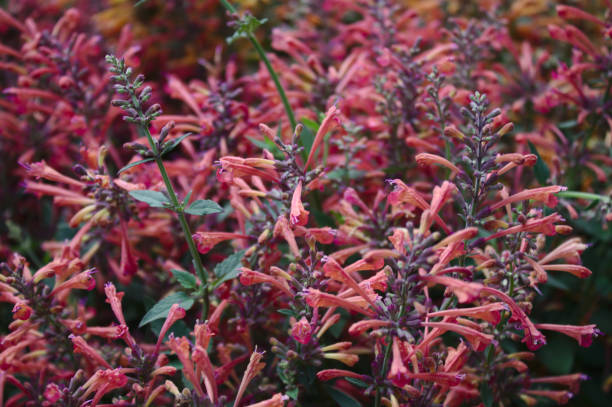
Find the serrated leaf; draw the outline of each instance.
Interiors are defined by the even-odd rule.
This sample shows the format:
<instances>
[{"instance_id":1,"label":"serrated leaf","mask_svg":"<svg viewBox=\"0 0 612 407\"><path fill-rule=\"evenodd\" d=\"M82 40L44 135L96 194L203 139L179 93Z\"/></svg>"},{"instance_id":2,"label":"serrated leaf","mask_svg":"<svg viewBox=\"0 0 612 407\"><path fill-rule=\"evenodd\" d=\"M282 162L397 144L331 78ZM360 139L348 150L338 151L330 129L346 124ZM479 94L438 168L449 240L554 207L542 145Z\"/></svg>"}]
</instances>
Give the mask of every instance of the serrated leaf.
<instances>
[{"instance_id":1,"label":"serrated leaf","mask_svg":"<svg viewBox=\"0 0 612 407\"><path fill-rule=\"evenodd\" d=\"M193 134L194 133L187 133L177 138L164 143L164 147L163 147L161 155L167 154L168 153L178 146L183 140Z\"/></svg>"},{"instance_id":2,"label":"serrated leaf","mask_svg":"<svg viewBox=\"0 0 612 407\"><path fill-rule=\"evenodd\" d=\"M167 317L169 311L173 304L177 303L181 307L188 311L194 305L194 299L184 292L176 292L165 297L155 304L144 316L139 325L141 327L153 321Z\"/></svg>"},{"instance_id":3,"label":"serrated leaf","mask_svg":"<svg viewBox=\"0 0 612 407\"><path fill-rule=\"evenodd\" d=\"M217 213L222 212L223 208L215 202L210 200L195 200L184 212L194 215L205 215Z\"/></svg>"},{"instance_id":4,"label":"serrated leaf","mask_svg":"<svg viewBox=\"0 0 612 407\"><path fill-rule=\"evenodd\" d=\"M118 171L118 175L119 174L129 169L144 163L150 162L155 160L151 157L140 160L136 161L125 166Z\"/></svg>"},{"instance_id":5,"label":"serrated leaf","mask_svg":"<svg viewBox=\"0 0 612 407\"><path fill-rule=\"evenodd\" d=\"M160 208L172 205L168 199L162 192L149 190L134 190L129 192L130 196L139 201L147 203L151 206Z\"/></svg>"},{"instance_id":6,"label":"serrated leaf","mask_svg":"<svg viewBox=\"0 0 612 407\"><path fill-rule=\"evenodd\" d=\"M218 263L214 269L214 273L217 278L212 285L212 289L215 289L226 281L230 280L237 277L239 273L239 268L242 266L241 261L244 255L245 251L239 251L227 257L225 260L220 263Z\"/></svg>"},{"instance_id":7,"label":"serrated leaf","mask_svg":"<svg viewBox=\"0 0 612 407\"><path fill-rule=\"evenodd\" d=\"M548 167L539 154L535 146L531 142L527 142L531 151L531 153L537 156L537 161L534 167L534 171L536 178L541 185L546 185L547 181L550 176L550 171Z\"/></svg>"},{"instance_id":8,"label":"serrated leaf","mask_svg":"<svg viewBox=\"0 0 612 407\"><path fill-rule=\"evenodd\" d=\"M326 386L328 392L334 401L341 407L361 407L362 405L355 399L351 396L333 387Z\"/></svg>"},{"instance_id":9,"label":"serrated leaf","mask_svg":"<svg viewBox=\"0 0 612 407\"><path fill-rule=\"evenodd\" d=\"M175 269L170 269L173 275L181 286L189 290L194 290L197 286L197 277L192 274L186 271Z\"/></svg>"}]
</instances>

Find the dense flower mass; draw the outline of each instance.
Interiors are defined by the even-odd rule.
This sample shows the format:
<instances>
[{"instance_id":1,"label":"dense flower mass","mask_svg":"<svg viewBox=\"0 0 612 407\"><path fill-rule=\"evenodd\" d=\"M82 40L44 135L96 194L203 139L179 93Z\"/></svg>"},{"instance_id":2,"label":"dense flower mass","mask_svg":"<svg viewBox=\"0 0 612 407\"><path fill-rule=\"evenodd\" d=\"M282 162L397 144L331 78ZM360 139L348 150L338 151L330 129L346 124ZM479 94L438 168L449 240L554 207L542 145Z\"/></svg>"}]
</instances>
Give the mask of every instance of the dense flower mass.
<instances>
[{"instance_id":1,"label":"dense flower mass","mask_svg":"<svg viewBox=\"0 0 612 407\"><path fill-rule=\"evenodd\" d=\"M527 406L561 404L604 406L612 388L610 341L600 335L609 328L612 201L612 5L609 1L497 0L299 0L258 2L217 0L63 1L7 0L0 9L0 194L0 302L0 406L172 406L191 407L406 406Z\"/></svg>"}]
</instances>

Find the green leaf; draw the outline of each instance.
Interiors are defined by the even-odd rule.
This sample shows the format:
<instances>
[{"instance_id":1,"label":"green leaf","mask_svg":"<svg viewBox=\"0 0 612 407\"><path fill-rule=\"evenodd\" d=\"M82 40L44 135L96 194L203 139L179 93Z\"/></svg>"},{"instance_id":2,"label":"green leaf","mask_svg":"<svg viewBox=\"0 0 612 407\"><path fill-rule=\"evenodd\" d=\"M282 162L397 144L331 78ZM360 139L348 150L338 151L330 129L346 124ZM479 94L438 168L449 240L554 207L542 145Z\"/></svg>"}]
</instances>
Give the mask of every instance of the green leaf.
<instances>
[{"instance_id":1,"label":"green leaf","mask_svg":"<svg viewBox=\"0 0 612 407\"><path fill-rule=\"evenodd\" d=\"M167 154L168 153L178 146L183 140L193 134L194 133L187 133L175 139L167 141L168 142L164 143L161 155Z\"/></svg>"},{"instance_id":2,"label":"green leaf","mask_svg":"<svg viewBox=\"0 0 612 407\"><path fill-rule=\"evenodd\" d=\"M479 386L479 388L481 399L485 407L489 407L493 406L494 398L494 396L490 386L489 385L486 381L482 381Z\"/></svg>"},{"instance_id":3,"label":"green leaf","mask_svg":"<svg viewBox=\"0 0 612 407\"><path fill-rule=\"evenodd\" d=\"M148 204L152 207L156 207L160 208L172 205L168 199L162 192L149 190L135 190L129 192L130 196L139 201L144 202Z\"/></svg>"},{"instance_id":4,"label":"green leaf","mask_svg":"<svg viewBox=\"0 0 612 407\"><path fill-rule=\"evenodd\" d=\"M194 290L197 286L197 281L196 277L192 274L186 271L175 269L170 269L173 275L181 286L189 290Z\"/></svg>"},{"instance_id":5,"label":"green leaf","mask_svg":"<svg viewBox=\"0 0 612 407\"><path fill-rule=\"evenodd\" d=\"M181 307L188 311L194 305L194 299L184 292L176 292L165 297L155 304L144 316L139 325L141 327L153 321L167 317L169 311L173 304L177 303Z\"/></svg>"},{"instance_id":6,"label":"green leaf","mask_svg":"<svg viewBox=\"0 0 612 407\"><path fill-rule=\"evenodd\" d=\"M317 122L306 117L304 117L300 120L302 123L302 124L311 130L315 133L317 132L320 126Z\"/></svg>"},{"instance_id":7,"label":"green leaf","mask_svg":"<svg viewBox=\"0 0 612 407\"><path fill-rule=\"evenodd\" d=\"M299 391L300 390L296 387L294 387L294 388L286 390L286 392L285 392L291 399L296 400L297 400Z\"/></svg>"},{"instance_id":8,"label":"green leaf","mask_svg":"<svg viewBox=\"0 0 612 407\"><path fill-rule=\"evenodd\" d=\"M550 171L548 167L539 154L536 148L532 143L528 141L529 147L532 153L537 156L537 161L534 167L535 176L538 181L540 185L546 185L547 181L550 176Z\"/></svg>"},{"instance_id":9,"label":"green leaf","mask_svg":"<svg viewBox=\"0 0 612 407\"><path fill-rule=\"evenodd\" d=\"M327 390L330 395L339 406L344 407L361 407L362 405L355 399L351 396L333 387L326 386Z\"/></svg>"},{"instance_id":10,"label":"green leaf","mask_svg":"<svg viewBox=\"0 0 612 407\"><path fill-rule=\"evenodd\" d=\"M154 158L151 157L136 161L125 166L118 171L118 175L119 174L131 168L139 165L145 163L149 162L154 161Z\"/></svg>"},{"instance_id":11,"label":"green leaf","mask_svg":"<svg viewBox=\"0 0 612 407\"><path fill-rule=\"evenodd\" d=\"M241 261L244 255L245 251L239 251L229 256L224 260L220 263L218 263L214 269L214 273L217 278L212 284L211 288L215 289L226 281L230 280L237 277L239 273L239 268L242 266Z\"/></svg>"},{"instance_id":12,"label":"green leaf","mask_svg":"<svg viewBox=\"0 0 612 407\"><path fill-rule=\"evenodd\" d=\"M222 212L223 208L213 201L209 200L195 200L184 212L194 215L205 215L217 213Z\"/></svg>"}]
</instances>

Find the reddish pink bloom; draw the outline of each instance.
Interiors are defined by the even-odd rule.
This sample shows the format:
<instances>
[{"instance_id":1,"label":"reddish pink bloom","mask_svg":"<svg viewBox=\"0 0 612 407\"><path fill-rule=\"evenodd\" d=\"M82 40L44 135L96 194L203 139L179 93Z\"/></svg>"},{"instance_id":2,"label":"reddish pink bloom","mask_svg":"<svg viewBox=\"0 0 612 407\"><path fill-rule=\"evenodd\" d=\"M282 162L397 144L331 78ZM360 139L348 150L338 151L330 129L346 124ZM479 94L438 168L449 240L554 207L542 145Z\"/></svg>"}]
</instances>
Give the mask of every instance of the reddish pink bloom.
<instances>
[{"instance_id":1,"label":"reddish pink bloom","mask_svg":"<svg viewBox=\"0 0 612 407\"><path fill-rule=\"evenodd\" d=\"M288 400L288 397L284 397L281 393L277 393L270 398L257 403L251 404L245 407L283 407L285 403L285 399L287 398Z\"/></svg>"},{"instance_id":2,"label":"reddish pink bloom","mask_svg":"<svg viewBox=\"0 0 612 407\"><path fill-rule=\"evenodd\" d=\"M249 363L243 376L239 387L237 391L235 401L233 406L236 407L239 405L245 391L248 385L261 371L266 365L260 361L263 357L263 352L258 352L255 350L251 355Z\"/></svg>"},{"instance_id":3,"label":"reddish pink bloom","mask_svg":"<svg viewBox=\"0 0 612 407\"><path fill-rule=\"evenodd\" d=\"M325 293L315 289L309 289L306 295L306 301L310 306L315 308L322 307L339 307L358 312L371 317L375 315L373 312L348 299L341 298L334 295Z\"/></svg>"},{"instance_id":4,"label":"reddish pink bloom","mask_svg":"<svg viewBox=\"0 0 612 407\"><path fill-rule=\"evenodd\" d=\"M535 324L536 328L546 330L550 330L562 333L575 339L581 347L588 347L592 344L593 338L601 334L594 324L582 326L551 324Z\"/></svg>"},{"instance_id":5,"label":"reddish pink bloom","mask_svg":"<svg viewBox=\"0 0 612 407\"><path fill-rule=\"evenodd\" d=\"M73 344L74 348L74 353L83 354L87 359L95 362L99 365L106 367L107 369L111 369L111 367L107 361L92 347L80 336L71 335L69 337Z\"/></svg>"},{"instance_id":6,"label":"reddish pink bloom","mask_svg":"<svg viewBox=\"0 0 612 407\"><path fill-rule=\"evenodd\" d=\"M267 283L272 285L287 295L291 297L294 295L285 282L263 273L256 271L250 269L245 267L241 268L240 280L241 284L247 286L255 284L263 283Z\"/></svg>"},{"instance_id":7,"label":"reddish pink bloom","mask_svg":"<svg viewBox=\"0 0 612 407\"><path fill-rule=\"evenodd\" d=\"M318 130L313 141L308 158L304 166L304 169L307 170L312 163L316 152L319 146L323 141L325 136L329 131L333 129L334 123L338 120L337 117L340 113L334 104L329 109Z\"/></svg>"},{"instance_id":8,"label":"reddish pink bloom","mask_svg":"<svg viewBox=\"0 0 612 407\"><path fill-rule=\"evenodd\" d=\"M543 397L548 398L554 401L559 404L566 404L573 396L572 392L566 391L542 390L526 390L525 393L529 395Z\"/></svg>"},{"instance_id":9,"label":"reddish pink bloom","mask_svg":"<svg viewBox=\"0 0 612 407\"><path fill-rule=\"evenodd\" d=\"M16 303L15 304L12 310L14 320L15 319L24 320L28 320L32 314L33 312L32 308L25 302L24 301L20 301Z\"/></svg>"},{"instance_id":10,"label":"reddish pink bloom","mask_svg":"<svg viewBox=\"0 0 612 407\"><path fill-rule=\"evenodd\" d=\"M433 154L425 153L421 153L416 155L415 159L420 166L426 166L436 164L443 166L451 170L454 175L462 171L452 163L443 157Z\"/></svg>"},{"instance_id":11,"label":"reddish pink bloom","mask_svg":"<svg viewBox=\"0 0 612 407\"><path fill-rule=\"evenodd\" d=\"M508 310L508 307L504 305L504 303L499 302L497 303L492 303L481 306L469 308L462 308L452 309L427 313L428 317L451 317L455 318L461 316L466 316L484 320L496 326L501 321L501 311Z\"/></svg>"},{"instance_id":12,"label":"reddish pink bloom","mask_svg":"<svg viewBox=\"0 0 612 407\"><path fill-rule=\"evenodd\" d=\"M322 381L328 381L336 378L343 377L349 377L361 380L363 380L366 376L350 371L346 370L338 369L325 369L317 372L317 378Z\"/></svg>"},{"instance_id":13,"label":"reddish pink bloom","mask_svg":"<svg viewBox=\"0 0 612 407\"><path fill-rule=\"evenodd\" d=\"M435 334L440 335L447 331L452 331L461 335L467 339L475 350L479 352L483 351L493 339L493 335L485 334L473 328L454 323L442 322L422 322L422 325L428 327L437 328L440 330ZM434 335L433 330L431 335Z\"/></svg>"},{"instance_id":14,"label":"reddish pink bloom","mask_svg":"<svg viewBox=\"0 0 612 407\"><path fill-rule=\"evenodd\" d=\"M62 391L61 390L57 384L53 383L49 383L45 388L43 395L46 401L47 401L54 404L58 402L63 395Z\"/></svg>"},{"instance_id":15,"label":"reddish pink bloom","mask_svg":"<svg viewBox=\"0 0 612 407\"><path fill-rule=\"evenodd\" d=\"M306 318L302 317L301 319L292 326L291 332L291 336L298 342L302 344L307 344L310 340L312 336L312 329L310 324Z\"/></svg>"},{"instance_id":16,"label":"reddish pink bloom","mask_svg":"<svg viewBox=\"0 0 612 407\"><path fill-rule=\"evenodd\" d=\"M580 382L588 379L587 375L580 373L576 373L574 374L562 375L558 376L544 377L531 378L530 381L532 383L544 383L557 384L569 387L571 392L576 392L579 390Z\"/></svg>"},{"instance_id":17,"label":"reddish pink bloom","mask_svg":"<svg viewBox=\"0 0 612 407\"><path fill-rule=\"evenodd\" d=\"M447 289L457 296L459 303L471 302L480 296L481 291L483 288L483 284L472 282L467 282L450 277L433 275L423 275L419 277L429 284L438 284L445 285Z\"/></svg>"},{"instance_id":18,"label":"reddish pink bloom","mask_svg":"<svg viewBox=\"0 0 612 407\"><path fill-rule=\"evenodd\" d=\"M348 331L350 335L358 335L364 332L369 329L375 329L388 326L391 324L391 321L387 321L367 319L360 321L354 323L350 326Z\"/></svg>"},{"instance_id":19,"label":"reddish pink bloom","mask_svg":"<svg viewBox=\"0 0 612 407\"><path fill-rule=\"evenodd\" d=\"M300 251L296 242L294 233L291 229L286 217L281 215L277 220L274 229L273 233L274 237L282 236L288 244L292 253L295 257L300 258L301 256Z\"/></svg>"},{"instance_id":20,"label":"reddish pink bloom","mask_svg":"<svg viewBox=\"0 0 612 407\"><path fill-rule=\"evenodd\" d=\"M170 309L167 316L165 321L160 331L156 345L154 354L158 354L161 343L167 332L175 322L185 317L186 313L185 309L181 308L178 304L173 304Z\"/></svg>"},{"instance_id":21,"label":"reddish pink bloom","mask_svg":"<svg viewBox=\"0 0 612 407\"><path fill-rule=\"evenodd\" d=\"M491 205L490 209L495 210L508 204L528 200L533 200L544 203L547 207L553 208L557 205L558 201L557 197L554 194L567 189L566 187L560 186L548 186L532 189L526 189L508 197Z\"/></svg>"},{"instance_id":22,"label":"reddish pink bloom","mask_svg":"<svg viewBox=\"0 0 612 407\"><path fill-rule=\"evenodd\" d=\"M303 226L308 223L308 216L309 212L304 209L301 199L302 186L302 182L300 180L293 194L291 203L290 220L292 225L296 225Z\"/></svg>"},{"instance_id":23,"label":"reddish pink bloom","mask_svg":"<svg viewBox=\"0 0 612 407\"><path fill-rule=\"evenodd\" d=\"M198 251L203 254L207 253L218 244L224 241L234 239L250 239L250 236L235 233L227 232L196 232L192 236L197 246Z\"/></svg>"},{"instance_id":24,"label":"reddish pink bloom","mask_svg":"<svg viewBox=\"0 0 612 407\"><path fill-rule=\"evenodd\" d=\"M66 281L56 286L51 293L51 295L55 295L60 292L66 290L78 289L91 290L95 289L96 282L93 277L94 269L91 269L78 274Z\"/></svg>"}]
</instances>

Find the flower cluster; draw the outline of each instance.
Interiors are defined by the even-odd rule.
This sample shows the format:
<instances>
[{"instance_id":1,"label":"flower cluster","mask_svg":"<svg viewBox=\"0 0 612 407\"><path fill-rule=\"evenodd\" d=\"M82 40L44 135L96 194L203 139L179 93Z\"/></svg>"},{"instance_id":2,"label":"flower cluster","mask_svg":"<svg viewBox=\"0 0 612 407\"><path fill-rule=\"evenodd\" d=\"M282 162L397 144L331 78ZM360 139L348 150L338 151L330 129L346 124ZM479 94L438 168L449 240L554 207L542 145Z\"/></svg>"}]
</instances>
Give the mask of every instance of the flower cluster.
<instances>
[{"instance_id":1,"label":"flower cluster","mask_svg":"<svg viewBox=\"0 0 612 407\"><path fill-rule=\"evenodd\" d=\"M17 1L0 10L0 30L6 38L0 46L0 114L1 190L6 199L0 239L0 300L8 305L0 340L0 406L112 406L273 407L336 403L343 406L533 406L546 400L562 405L577 395L586 374L548 369L539 362L540 350L564 337L576 341L566 348L590 347L601 333L593 319L595 297L582 299L580 316L552 315L542 298L560 309L578 301L567 287L598 272L582 252L609 245L612 199L608 180L612 173L612 13L601 9L535 2L471 1L320 0L273 2L263 11L242 0L239 10L228 1L146 1L49 7L46 13L33 1L31 16ZM228 49L220 47L227 33Z\"/></svg>"}]
</instances>

